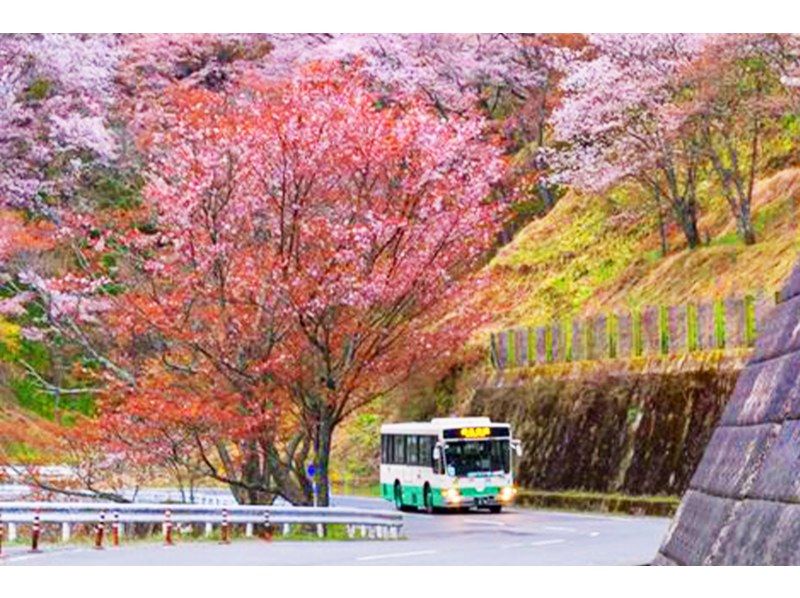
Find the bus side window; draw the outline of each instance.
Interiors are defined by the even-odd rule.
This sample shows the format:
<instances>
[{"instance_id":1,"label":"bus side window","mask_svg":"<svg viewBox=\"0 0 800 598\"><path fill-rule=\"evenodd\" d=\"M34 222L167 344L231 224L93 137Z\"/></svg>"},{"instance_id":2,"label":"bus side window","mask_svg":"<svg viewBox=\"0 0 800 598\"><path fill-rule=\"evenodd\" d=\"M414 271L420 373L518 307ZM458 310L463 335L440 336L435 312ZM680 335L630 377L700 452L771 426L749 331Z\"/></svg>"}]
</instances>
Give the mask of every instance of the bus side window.
<instances>
[{"instance_id":1,"label":"bus side window","mask_svg":"<svg viewBox=\"0 0 800 598\"><path fill-rule=\"evenodd\" d=\"M411 465L417 465L418 461L418 453L417 449L418 445L417 441L418 437L414 435L410 435L406 437L406 462Z\"/></svg>"},{"instance_id":2,"label":"bus side window","mask_svg":"<svg viewBox=\"0 0 800 598\"><path fill-rule=\"evenodd\" d=\"M419 447L420 465L426 467L432 467L432 436L420 436Z\"/></svg>"},{"instance_id":3,"label":"bus side window","mask_svg":"<svg viewBox=\"0 0 800 598\"><path fill-rule=\"evenodd\" d=\"M405 464L405 435L394 435L394 463L399 464Z\"/></svg>"}]
</instances>

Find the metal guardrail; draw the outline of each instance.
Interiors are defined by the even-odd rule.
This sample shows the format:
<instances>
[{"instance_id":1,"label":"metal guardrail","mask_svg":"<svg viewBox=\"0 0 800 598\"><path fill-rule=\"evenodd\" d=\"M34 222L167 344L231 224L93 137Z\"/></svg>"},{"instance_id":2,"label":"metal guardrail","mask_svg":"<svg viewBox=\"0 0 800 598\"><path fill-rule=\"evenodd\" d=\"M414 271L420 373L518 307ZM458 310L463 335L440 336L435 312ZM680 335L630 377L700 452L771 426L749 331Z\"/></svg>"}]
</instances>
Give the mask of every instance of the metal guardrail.
<instances>
[{"instance_id":1,"label":"metal guardrail","mask_svg":"<svg viewBox=\"0 0 800 598\"><path fill-rule=\"evenodd\" d=\"M219 506L238 505L230 490L222 488L203 487L197 488L191 493L187 490L182 491L177 488L147 488L125 489L118 491L120 496L131 502L158 503L178 503L199 504ZM35 486L20 484L0 484L0 502L7 501L24 501L38 490Z\"/></svg>"},{"instance_id":2,"label":"metal guardrail","mask_svg":"<svg viewBox=\"0 0 800 598\"><path fill-rule=\"evenodd\" d=\"M402 515L396 512L336 507L258 506L248 505L214 506L199 504L94 502L93 503L0 501L0 551L4 528L8 527L8 539L12 541L17 538L17 524L31 524L32 550L37 550L42 524L60 524L62 541L69 541L72 524L95 524L95 545L101 548L107 525L111 527L113 543L117 545L126 525L134 523L161 523L166 544L172 544L172 527L177 524L205 524L205 536L210 536L215 525L220 527L223 543L229 540L229 526L245 524L245 535L252 536L254 525L263 525L271 531L273 525L280 525L283 534L290 533L292 525L303 524L316 525L318 536L323 537L325 524L345 525L349 538L398 539L403 523Z\"/></svg>"}]
</instances>

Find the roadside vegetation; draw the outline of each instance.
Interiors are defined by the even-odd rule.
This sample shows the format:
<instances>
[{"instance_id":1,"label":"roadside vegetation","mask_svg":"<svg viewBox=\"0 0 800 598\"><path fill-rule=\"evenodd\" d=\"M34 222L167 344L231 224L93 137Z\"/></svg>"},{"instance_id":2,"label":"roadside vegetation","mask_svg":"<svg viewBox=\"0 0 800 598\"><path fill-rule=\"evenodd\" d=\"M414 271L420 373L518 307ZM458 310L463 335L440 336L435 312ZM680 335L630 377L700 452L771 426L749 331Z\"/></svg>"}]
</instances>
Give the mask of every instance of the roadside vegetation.
<instances>
[{"instance_id":1,"label":"roadside vegetation","mask_svg":"<svg viewBox=\"0 0 800 598\"><path fill-rule=\"evenodd\" d=\"M454 414L467 408L468 384L485 367L487 331L651 303L668 304L778 287L796 259L800 174L798 90L786 84L800 69L800 37L788 34L634 34L48 35L0 36L0 100L6 108L0 128L0 461L47 496L121 498L121 489L161 482L189 488L203 481L228 486L240 503L268 504L279 498L310 505L316 480L324 506L330 486L374 483L380 422ZM72 465L70 480L46 478L41 465Z\"/></svg>"}]
</instances>

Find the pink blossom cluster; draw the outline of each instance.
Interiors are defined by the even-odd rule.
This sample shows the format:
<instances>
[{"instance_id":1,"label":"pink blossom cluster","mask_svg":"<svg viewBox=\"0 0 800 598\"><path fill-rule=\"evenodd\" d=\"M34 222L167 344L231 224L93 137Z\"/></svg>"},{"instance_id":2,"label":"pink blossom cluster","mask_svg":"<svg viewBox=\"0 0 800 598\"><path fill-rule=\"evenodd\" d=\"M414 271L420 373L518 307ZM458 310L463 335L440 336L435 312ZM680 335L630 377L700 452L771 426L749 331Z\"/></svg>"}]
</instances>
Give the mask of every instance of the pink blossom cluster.
<instances>
[{"instance_id":1,"label":"pink blossom cluster","mask_svg":"<svg viewBox=\"0 0 800 598\"><path fill-rule=\"evenodd\" d=\"M636 172L653 166L663 153L671 151L671 143L684 121L685 111L674 109L673 102L680 91L680 77L698 56L711 37L697 34L603 34L589 36L589 42L596 52L594 59L573 61L569 65L562 86L566 96L552 118L552 123L557 137L570 143L569 151L561 155L559 164L563 179L586 189L599 191Z\"/></svg>"},{"instance_id":2,"label":"pink blossom cluster","mask_svg":"<svg viewBox=\"0 0 800 598\"><path fill-rule=\"evenodd\" d=\"M114 81L120 53L120 42L113 36L52 34L40 35L0 35L0 204L30 207L31 203L45 195L56 195L70 192L88 161L96 160L102 163L114 159L116 145L109 119L109 111L114 104L116 90Z\"/></svg>"}]
</instances>

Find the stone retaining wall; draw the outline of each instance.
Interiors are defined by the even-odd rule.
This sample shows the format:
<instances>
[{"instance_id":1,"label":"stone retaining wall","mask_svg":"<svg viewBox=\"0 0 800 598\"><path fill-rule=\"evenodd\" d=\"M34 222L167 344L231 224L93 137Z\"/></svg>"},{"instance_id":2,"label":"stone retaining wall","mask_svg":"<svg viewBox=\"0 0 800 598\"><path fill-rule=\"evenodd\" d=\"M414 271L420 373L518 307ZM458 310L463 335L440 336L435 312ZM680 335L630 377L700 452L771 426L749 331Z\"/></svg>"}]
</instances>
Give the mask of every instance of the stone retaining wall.
<instances>
[{"instance_id":1,"label":"stone retaining wall","mask_svg":"<svg viewBox=\"0 0 800 598\"><path fill-rule=\"evenodd\" d=\"M752 357L740 376L730 399L695 472L654 564L698 565L703 564L760 565L800 565L800 263L795 269L781 295L781 301L766 317Z\"/></svg>"}]
</instances>

